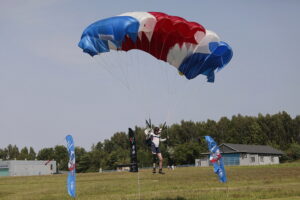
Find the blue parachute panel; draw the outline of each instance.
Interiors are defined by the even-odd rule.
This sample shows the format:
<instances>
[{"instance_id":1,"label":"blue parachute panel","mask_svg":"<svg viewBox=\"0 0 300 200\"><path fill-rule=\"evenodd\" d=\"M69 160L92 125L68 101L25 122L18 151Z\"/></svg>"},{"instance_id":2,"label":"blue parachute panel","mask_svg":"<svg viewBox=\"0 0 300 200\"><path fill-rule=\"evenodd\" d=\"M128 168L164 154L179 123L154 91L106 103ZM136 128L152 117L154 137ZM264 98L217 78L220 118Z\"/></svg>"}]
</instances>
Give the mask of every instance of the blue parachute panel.
<instances>
[{"instance_id":1,"label":"blue parachute panel","mask_svg":"<svg viewBox=\"0 0 300 200\"><path fill-rule=\"evenodd\" d=\"M137 39L138 31L140 24L138 20L132 17L128 16L117 16L97 21L86 28L83 33L80 41L78 45L85 52L93 56L99 53L108 52L110 51L108 41L111 41L117 48L121 48L123 40L125 39L125 36L129 36L130 39L135 42Z\"/></svg>"},{"instance_id":2,"label":"blue parachute panel","mask_svg":"<svg viewBox=\"0 0 300 200\"><path fill-rule=\"evenodd\" d=\"M186 58L181 64L178 69L179 71L185 75L187 79L192 79L199 75L200 74L207 76L208 83L209 82L214 82L215 75L214 73L216 69L221 70L231 59L233 55L231 47L226 43L224 42L212 42L209 44L209 48L211 52L211 54L198 53L195 53Z\"/></svg>"}]
</instances>

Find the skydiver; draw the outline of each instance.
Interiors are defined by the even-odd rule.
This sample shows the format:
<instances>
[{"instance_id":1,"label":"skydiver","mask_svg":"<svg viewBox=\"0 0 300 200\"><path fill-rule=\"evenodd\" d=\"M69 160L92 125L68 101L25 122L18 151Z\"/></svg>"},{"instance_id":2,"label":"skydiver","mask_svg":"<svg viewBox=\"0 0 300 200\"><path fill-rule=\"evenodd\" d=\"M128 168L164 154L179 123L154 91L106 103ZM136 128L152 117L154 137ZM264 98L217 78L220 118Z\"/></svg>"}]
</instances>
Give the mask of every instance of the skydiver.
<instances>
[{"instance_id":1,"label":"skydiver","mask_svg":"<svg viewBox=\"0 0 300 200\"><path fill-rule=\"evenodd\" d=\"M159 146L160 142L162 142L166 141L166 138L161 138L161 133L162 129L158 127L155 127L153 131L148 129L148 132L146 133L147 129L146 130L145 132L148 136L149 137L151 138L151 150L153 158L153 172L151 173L156 173L156 160L158 157L159 161L159 173L161 174L165 174L162 170L163 159Z\"/></svg>"}]
</instances>

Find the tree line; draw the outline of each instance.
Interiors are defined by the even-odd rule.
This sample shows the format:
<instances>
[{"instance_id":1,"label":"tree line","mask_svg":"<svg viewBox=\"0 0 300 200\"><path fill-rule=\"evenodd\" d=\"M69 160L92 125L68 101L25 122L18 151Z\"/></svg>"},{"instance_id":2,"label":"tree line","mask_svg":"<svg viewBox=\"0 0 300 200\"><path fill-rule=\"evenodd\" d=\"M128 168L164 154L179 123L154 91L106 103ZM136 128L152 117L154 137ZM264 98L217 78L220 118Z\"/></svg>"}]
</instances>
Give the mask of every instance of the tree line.
<instances>
[{"instance_id":1,"label":"tree line","mask_svg":"<svg viewBox=\"0 0 300 200\"><path fill-rule=\"evenodd\" d=\"M164 162L166 166L170 160L178 165L190 164L194 164L196 159L201 157L201 153L207 152L207 146L203 136L208 135L214 138L218 144L225 143L269 145L286 153L281 157L281 161L285 162L300 159L300 115L293 118L286 112L280 112L273 115L268 114L266 115L258 114L258 116L243 116L239 114L231 117L231 119L224 117L220 118L219 121L210 120L198 122L188 121L182 121L178 124L174 124L170 126L162 132L162 138L169 138L167 141L161 144L161 150L164 157ZM81 147L75 147L77 172L96 172L101 168L104 170L116 169L118 165L130 163L129 146L129 140L127 132L117 132L110 138L92 145L91 150L87 151ZM43 148L36 154L33 148L24 147L19 151L18 146L9 144L6 148L0 150L0 159L7 160L15 159L20 160L57 160L59 170L67 170L68 154L66 147L62 145L58 145L53 148ZM139 167L149 167L152 163L152 156L150 150L145 141L144 127L136 127L134 129L136 136L136 140L138 151L138 161Z\"/></svg>"}]
</instances>

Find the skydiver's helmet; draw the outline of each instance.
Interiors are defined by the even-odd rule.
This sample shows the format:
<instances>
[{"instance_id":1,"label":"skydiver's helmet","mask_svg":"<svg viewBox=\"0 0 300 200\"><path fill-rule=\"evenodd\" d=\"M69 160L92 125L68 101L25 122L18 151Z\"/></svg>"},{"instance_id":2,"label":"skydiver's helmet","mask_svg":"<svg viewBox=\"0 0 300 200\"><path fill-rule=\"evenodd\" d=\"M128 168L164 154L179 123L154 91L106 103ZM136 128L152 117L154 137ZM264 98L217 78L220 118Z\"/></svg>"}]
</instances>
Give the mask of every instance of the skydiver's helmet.
<instances>
[{"instance_id":1,"label":"skydiver's helmet","mask_svg":"<svg viewBox=\"0 0 300 200\"><path fill-rule=\"evenodd\" d=\"M161 132L161 128L157 127L154 128L154 133L156 134L160 134Z\"/></svg>"}]
</instances>

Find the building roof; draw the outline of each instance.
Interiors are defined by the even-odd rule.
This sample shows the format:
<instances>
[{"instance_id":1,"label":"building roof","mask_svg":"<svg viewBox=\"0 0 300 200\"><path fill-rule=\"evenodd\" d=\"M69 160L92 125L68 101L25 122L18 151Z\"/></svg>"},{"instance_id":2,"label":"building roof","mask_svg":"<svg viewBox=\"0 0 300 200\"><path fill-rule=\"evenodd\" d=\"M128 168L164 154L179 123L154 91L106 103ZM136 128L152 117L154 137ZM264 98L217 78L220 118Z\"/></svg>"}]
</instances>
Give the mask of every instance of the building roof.
<instances>
[{"instance_id":1,"label":"building roof","mask_svg":"<svg viewBox=\"0 0 300 200\"><path fill-rule=\"evenodd\" d=\"M218 146L223 153L252 153L269 154L278 155L282 155L285 154L281 151L274 148L270 146L264 145L254 145L238 144L224 143Z\"/></svg>"}]
</instances>

